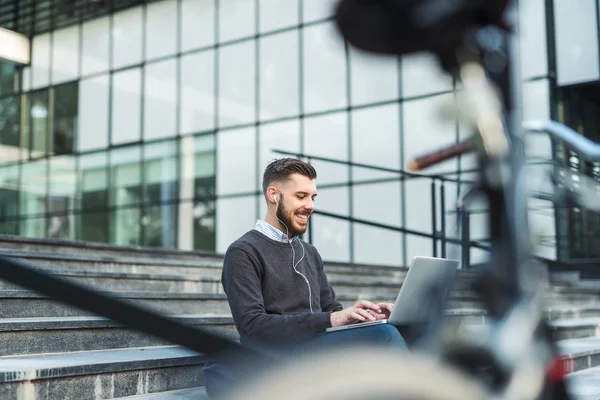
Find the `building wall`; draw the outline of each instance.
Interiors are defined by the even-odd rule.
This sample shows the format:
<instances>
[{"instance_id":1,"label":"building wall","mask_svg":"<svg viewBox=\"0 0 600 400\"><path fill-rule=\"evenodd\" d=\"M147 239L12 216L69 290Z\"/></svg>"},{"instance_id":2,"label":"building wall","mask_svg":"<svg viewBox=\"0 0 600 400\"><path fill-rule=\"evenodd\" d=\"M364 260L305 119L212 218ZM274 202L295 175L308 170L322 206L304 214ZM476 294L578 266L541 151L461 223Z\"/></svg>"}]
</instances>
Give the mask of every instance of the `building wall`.
<instances>
[{"instance_id":1,"label":"building wall","mask_svg":"<svg viewBox=\"0 0 600 400\"><path fill-rule=\"evenodd\" d=\"M376 57L344 46L329 19L332 0L162 0L32 38L32 64L21 72L24 95L2 94L3 103L21 106L20 129L1 150L12 157L1 169L3 215L10 217L3 231L32 236L48 236L172 247L222 251L267 212L260 190L262 171L269 161L278 156L276 149L403 170L412 156L467 137L469 133L456 119L442 120L440 109L452 103L461 87L439 70L432 56ZM408 229L416 234L406 234L314 214L309 237L327 260L404 264L416 255L433 255L433 232L441 229L444 216L448 235L456 228L455 200L468 185L436 181L433 190L431 179L397 180L398 174L311 160L319 173L317 210ZM551 117L552 70L545 0L522 1L521 20L526 20L521 41L524 115L527 119ZM533 203L532 222L543 235L554 235L554 212L546 204ZM434 167L426 173L456 172L476 166L471 156ZM529 151L539 157L551 158L551 145L544 137L528 138ZM485 213L474 213L471 223L472 239L485 239ZM555 257L553 246L535 250L548 257ZM485 251L472 249L473 262L487 256ZM448 246L448 256L460 257L458 246ZM472 179L473 173L453 174L453 178ZM440 186L444 186L445 206L441 211ZM21 197L14 196L15 184L21 191Z\"/></svg>"}]
</instances>

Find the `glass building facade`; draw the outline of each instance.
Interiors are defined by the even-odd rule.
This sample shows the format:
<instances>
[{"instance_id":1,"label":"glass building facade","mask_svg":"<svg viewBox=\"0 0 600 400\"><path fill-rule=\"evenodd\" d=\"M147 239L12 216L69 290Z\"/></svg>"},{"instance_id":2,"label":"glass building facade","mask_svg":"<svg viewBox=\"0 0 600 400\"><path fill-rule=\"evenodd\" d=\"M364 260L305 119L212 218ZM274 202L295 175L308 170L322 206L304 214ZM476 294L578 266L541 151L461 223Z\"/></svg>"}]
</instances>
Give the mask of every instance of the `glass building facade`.
<instances>
[{"instance_id":1,"label":"glass building facade","mask_svg":"<svg viewBox=\"0 0 600 400\"><path fill-rule=\"evenodd\" d=\"M440 109L454 102L461 85L441 72L432 56L378 57L349 48L339 37L330 18L333 0L165 0L144 3L106 2L24 2L28 11L0 21L5 27L26 33L31 39L31 64L22 68L4 61L0 65L0 233L29 236L87 240L123 244L224 252L230 243L265 216L266 206L260 189L263 168L282 151L310 155L319 175L317 209L333 215L313 215L309 238L327 260L399 265L417 255L433 255L441 244L433 238L442 230L452 237L456 219L456 200L474 176L475 158L468 156L445 162L426 173L447 172L468 183L433 181L427 178L402 180L394 173L322 161L314 158L323 157L402 170L413 155L466 138L470 134L457 119L442 119ZM552 2L544 0L521 1L520 16L522 22L521 57L525 119L557 117L558 101L555 68ZM555 237L557 211L549 204L532 198L532 222L546 243ZM528 139L528 152L537 157L552 158L553 147L545 137ZM471 214L471 240L486 240L485 209ZM556 243L539 246L535 252L549 258L556 258ZM406 233L363 224L357 219L403 228ZM471 249L472 260L486 256L485 250ZM458 246L449 246L448 254L457 256Z\"/></svg>"}]
</instances>

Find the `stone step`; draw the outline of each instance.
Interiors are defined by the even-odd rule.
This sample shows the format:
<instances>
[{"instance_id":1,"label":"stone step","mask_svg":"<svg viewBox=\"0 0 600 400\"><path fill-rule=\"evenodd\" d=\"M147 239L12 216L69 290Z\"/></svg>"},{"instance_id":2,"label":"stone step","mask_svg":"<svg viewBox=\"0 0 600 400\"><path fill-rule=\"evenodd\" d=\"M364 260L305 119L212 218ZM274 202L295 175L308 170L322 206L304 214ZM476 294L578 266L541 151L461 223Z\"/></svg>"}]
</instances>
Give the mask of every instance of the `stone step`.
<instances>
[{"instance_id":1,"label":"stone step","mask_svg":"<svg viewBox=\"0 0 600 400\"><path fill-rule=\"evenodd\" d=\"M572 373L567 376L567 386L569 393L572 397L573 400L596 400L600 399L600 367L594 367Z\"/></svg>"},{"instance_id":2,"label":"stone step","mask_svg":"<svg viewBox=\"0 0 600 400\"><path fill-rule=\"evenodd\" d=\"M165 341L101 317L49 317L45 318L20 318L0 319L0 356L65 352L153 346L162 346L170 344ZM212 316L192 315L178 316L173 314L174 319L180 322L219 334L232 340L239 340L239 336L233 322L231 315L216 315ZM470 324L482 324L485 320L485 311L478 309L448 309L445 314L451 317Z\"/></svg>"},{"instance_id":3,"label":"stone step","mask_svg":"<svg viewBox=\"0 0 600 400\"><path fill-rule=\"evenodd\" d=\"M99 317L52 317L48 318L22 318L0 319L0 356L53 353L126 348L170 345L170 343L158 338L124 326L114 321ZM231 315L213 316L189 316L172 316L176 321L215 333L233 340L240 340Z\"/></svg>"},{"instance_id":4,"label":"stone step","mask_svg":"<svg viewBox=\"0 0 600 400\"><path fill-rule=\"evenodd\" d=\"M82 283L106 290L127 292L138 291L153 291L187 293L224 293L220 277L175 274L155 274L108 272L96 272L65 270L52 270L45 271L55 276ZM333 278L329 280L336 293L340 295L373 296L397 296L402 284L401 282L391 282L390 280L360 277L354 278ZM27 290L24 287L0 280L0 290ZM469 282L465 280L457 280L453 289L464 291L469 289Z\"/></svg>"},{"instance_id":5,"label":"stone step","mask_svg":"<svg viewBox=\"0 0 600 400\"><path fill-rule=\"evenodd\" d=\"M593 337L600 337L600 318L578 318L580 319L566 320L555 320L551 322L550 326L552 330L552 335L554 340L579 339Z\"/></svg>"},{"instance_id":6,"label":"stone step","mask_svg":"<svg viewBox=\"0 0 600 400\"><path fill-rule=\"evenodd\" d=\"M104 292L110 296L116 297L124 301L143 305L162 313L188 315L194 315L205 314L209 315L222 314L230 314L229 306L225 294L179 293L149 292L133 292L129 293L111 292ZM50 317L67 316L87 316L92 315L89 311L67 305L31 291L20 290L22 291L0 291L0 318Z\"/></svg>"},{"instance_id":7,"label":"stone step","mask_svg":"<svg viewBox=\"0 0 600 400\"><path fill-rule=\"evenodd\" d=\"M153 393L142 395L138 395L116 398L112 400L209 400L208 396L204 387L197 387L199 388L194 388L171 391L164 392L160 393Z\"/></svg>"},{"instance_id":8,"label":"stone step","mask_svg":"<svg viewBox=\"0 0 600 400\"><path fill-rule=\"evenodd\" d=\"M159 259L173 259L194 261L200 259L209 259L222 262L223 256L212 252L198 251L185 251L173 249L166 249L153 247L131 246L126 246L97 242L90 242L75 240L45 239L32 238L10 235L0 235L0 252L7 250L16 250L30 252L45 252L61 254L78 254L82 255L86 254L111 258L119 257L123 256Z\"/></svg>"},{"instance_id":9,"label":"stone step","mask_svg":"<svg viewBox=\"0 0 600 400\"><path fill-rule=\"evenodd\" d=\"M62 270L107 273L150 274L183 275L220 277L222 272L222 260L199 257L195 260L180 259L175 256L171 259L144 257L134 257L126 255L115 257L102 256L93 254L34 252L15 250L8 251L0 250L0 255L14 258L36 268L47 270Z\"/></svg>"},{"instance_id":10,"label":"stone step","mask_svg":"<svg viewBox=\"0 0 600 400\"><path fill-rule=\"evenodd\" d=\"M561 354L565 356L569 362L569 369L571 372L575 372L590 368L592 368L600 365L600 337L585 337L587 338L561 340L557 342L557 346Z\"/></svg>"},{"instance_id":11,"label":"stone step","mask_svg":"<svg viewBox=\"0 0 600 400\"><path fill-rule=\"evenodd\" d=\"M142 274L110 272L95 272L60 270L49 270L48 272L55 276L69 280L85 284L95 288L120 292L138 292L142 291L163 292L188 293L223 293L220 277L205 277L189 275ZM24 287L0 280L0 290L27 290Z\"/></svg>"},{"instance_id":12,"label":"stone step","mask_svg":"<svg viewBox=\"0 0 600 400\"><path fill-rule=\"evenodd\" d=\"M546 309L546 315L549 320L569 319L592 318L600 317L600 305L595 305L549 305Z\"/></svg>"},{"instance_id":13,"label":"stone step","mask_svg":"<svg viewBox=\"0 0 600 400\"><path fill-rule=\"evenodd\" d=\"M230 310L225 294L219 293L176 293L154 292L103 292L106 294L136 304L142 304L162 313L192 315L208 314L212 315L219 314L229 314ZM81 316L92 315L90 312L76 307L70 306L29 290L0 291L0 318L50 317L67 316ZM479 299L468 295L455 295L451 293L448 297L447 308L480 308L481 303ZM350 296L341 295L337 297L345 308L359 301L366 298L354 295ZM395 302L395 296L371 296L368 300L376 303L381 302Z\"/></svg>"},{"instance_id":14,"label":"stone step","mask_svg":"<svg viewBox=\"0 0 600 400\"><path fill-rule=\"evenodd\" d=\"M4 357L0 358L0 398L4 400L39 399L103 399L192 388L203 386L202 366L206 360L204 356L176 346L79 352L32 356Z\"/></svg>"},{"instance_id":15,"label":"stone step","mask_svg":"<svg viewBox=\"0 0 600 400\"><path fill-rule=\"evenodd\" d=\"M174 275L185 275L220 278L222 271L222 259L199 257L195 260L181 259L176 257L168 258L156 258L126 255L114 256L104 256L91 253L78 254L76 253L36 252L8 249L10 250L0 249L0 255L16 259L43 270L57 270L80 271L99 273L153 274ZM328 277L346 279L361 278L377 282L383 279L393 282L402 282L407 272L407 268L397 267L383 267L375 265L370 266L349 264L325 263L324 267ZM466 273L464 277L470 277Z\"/></svg>"}]
</instances>

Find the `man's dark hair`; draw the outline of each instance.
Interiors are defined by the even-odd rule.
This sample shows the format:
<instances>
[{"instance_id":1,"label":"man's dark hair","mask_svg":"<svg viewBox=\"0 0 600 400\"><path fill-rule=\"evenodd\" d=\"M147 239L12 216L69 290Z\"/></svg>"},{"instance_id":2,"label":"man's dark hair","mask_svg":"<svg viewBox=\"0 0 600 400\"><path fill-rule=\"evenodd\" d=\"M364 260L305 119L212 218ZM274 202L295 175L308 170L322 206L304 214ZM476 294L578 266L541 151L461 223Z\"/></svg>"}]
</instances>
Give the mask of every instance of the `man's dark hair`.
<instances>
[{"instance_id":1,"label":"man's dark hair","mask_svg":"<svg viewBox=\"0 0 600 400\"><path fill-rule=\"evenodd\" d=\"M267 188L274 183L287 181L291 175L296 173L312 179L316 179L317 175L316 171L312 165L298 159L292 158L283 158L272 161L265 169L263 176L263 180L262 184L263 192L266 195Z\"/></svg>"}]
</instances>

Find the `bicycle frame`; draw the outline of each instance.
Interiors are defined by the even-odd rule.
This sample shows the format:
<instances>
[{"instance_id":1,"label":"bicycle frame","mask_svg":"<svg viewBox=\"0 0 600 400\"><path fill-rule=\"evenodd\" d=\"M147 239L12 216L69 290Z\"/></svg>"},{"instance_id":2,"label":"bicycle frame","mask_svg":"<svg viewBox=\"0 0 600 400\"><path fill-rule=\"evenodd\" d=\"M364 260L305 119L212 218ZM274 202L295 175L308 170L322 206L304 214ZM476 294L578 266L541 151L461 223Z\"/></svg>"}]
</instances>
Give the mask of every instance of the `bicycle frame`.
<instances>
[{"instance_id":1,"label":"bicycle frame","mask_svg":"<svg viewBox=\"0 0 600 400\"><path fill-rule=\"evenodd\" d=\"M480 367L490 367L495 370L492 387L499 390L506 387L524 362L532 363L538 372L539 387L530 387L531 393L541 392L545 398L568 398L563 381L553 382L559 384L549 389L548 368L557 355L543 316L540 296L539 275L533 265L530 250L530 239L527 218L527 191L525 185L525 149L520 105L521 91L521 80L518 35L491 28L487 32L469 33L466 38L467 46L457 51L461 76L468 92L469 79L475 79L475 85L480 84L483 74L499 92L499 110L494 109L493 90L474 92L478 101L489 101L488 108L478 110L479 119L475 121L480 172L477 187L487 200L489 207L489 235L491 242L490 260L487 268L481 270L473 287L482 297L489 316L491 329L486 337L477 345L456 350L450 347L442 348L433 344L437 351L442 351L452 363L474 374ZM517 1L511 0L506 15L508 24L518 32ZM524 360L523 355L540 343L545 350ZM490 57L505 55L505 61L490 67ZM501 129L493 114L498 111L506 129ZM441 322L433 321L430 329L439 329ZM507 348L506 343L510 343L511 348Z\"/></svg>"}]
</instances>

